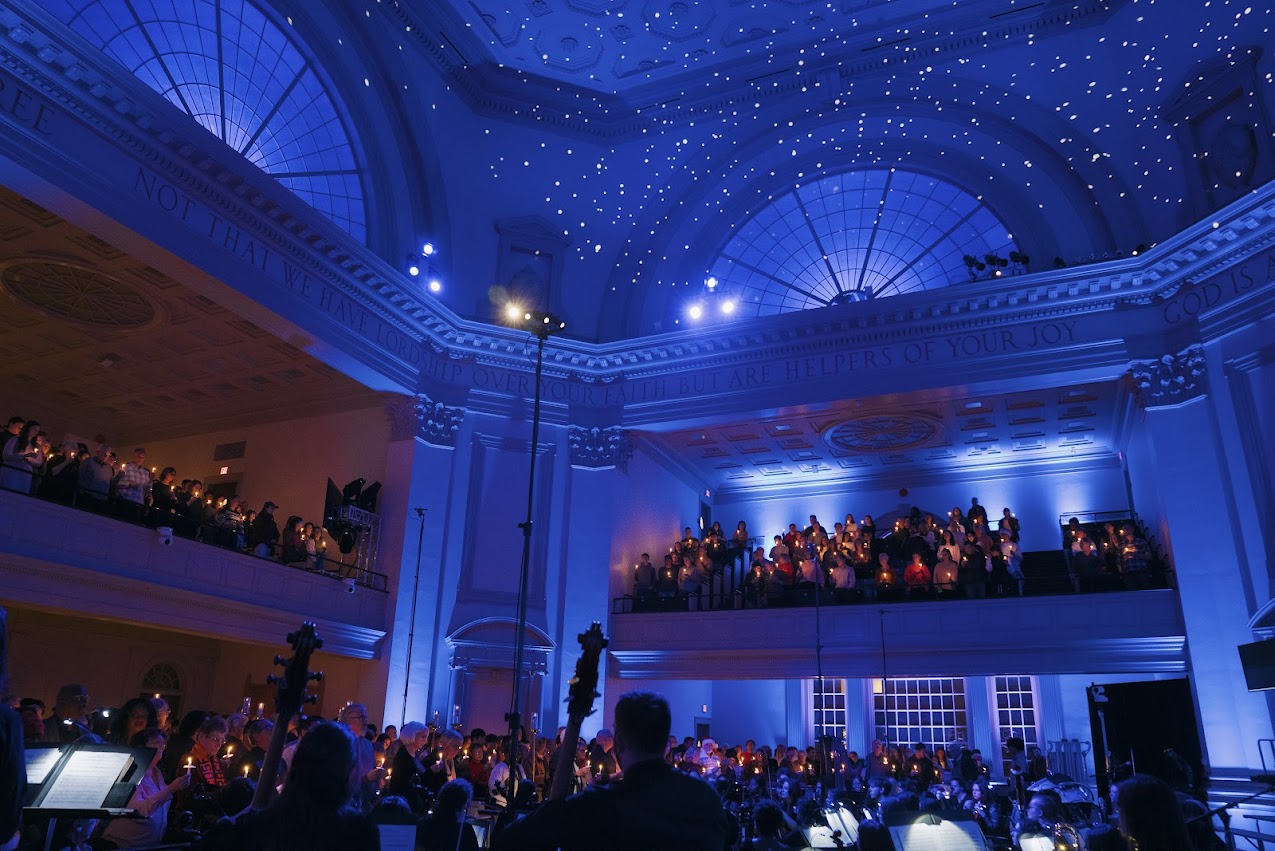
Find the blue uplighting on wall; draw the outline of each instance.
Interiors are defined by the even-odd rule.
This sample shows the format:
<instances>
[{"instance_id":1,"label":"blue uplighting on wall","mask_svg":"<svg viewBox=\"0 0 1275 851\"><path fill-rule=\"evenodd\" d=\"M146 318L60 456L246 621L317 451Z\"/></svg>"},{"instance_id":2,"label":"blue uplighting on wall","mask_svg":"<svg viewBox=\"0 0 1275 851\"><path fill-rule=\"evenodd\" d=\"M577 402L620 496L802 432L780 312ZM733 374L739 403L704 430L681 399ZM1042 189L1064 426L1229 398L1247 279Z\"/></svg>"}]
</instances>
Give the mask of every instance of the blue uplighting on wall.
<instances>
[{"instance_id":1,"label":"blue uplighting on wall","mask_svg":"<svg viewBox=\"0 0 1275 851\"><path fill-rule=\"evenodd\" d=\"M367 221L362 172L335 99L294 37L246 0L46 0L46 7L70 27L279 182L361 242L365 241Z\"/></svg>"},{"instance_id":2,"label":"blue uplighting on wall","mask_svg":"<svg viewBox=\"0 0 1275 851\"><path fill-rule=\"evenodd\" d=\"M899 169L880 168L845 172L802 185L774 200L740 227L708 272L720 282L717 289L737 299L741 315L767 315L938 288L971 280L963 256L1005 255L1018 248L1010 231L981 200L943 179Z\"/></svg>"}]
</instances>

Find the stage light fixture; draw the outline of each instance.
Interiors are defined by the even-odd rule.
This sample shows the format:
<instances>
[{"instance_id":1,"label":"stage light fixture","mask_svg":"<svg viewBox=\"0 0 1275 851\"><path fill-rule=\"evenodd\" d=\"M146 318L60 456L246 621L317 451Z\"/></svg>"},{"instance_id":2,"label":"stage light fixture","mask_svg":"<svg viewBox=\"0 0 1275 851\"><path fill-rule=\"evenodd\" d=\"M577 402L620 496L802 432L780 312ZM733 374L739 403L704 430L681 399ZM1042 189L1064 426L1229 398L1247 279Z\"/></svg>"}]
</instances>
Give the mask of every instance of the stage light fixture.
<instances>
[{"instance_id":1,"label":"stage light fixture","mask_svg":"<svg viewBox=\"0 0 1275 851\"><path fill-rule=\"evenodd\" d=\"M703 314L703 309L699 302L691 305L688 311L689 317L694 320L699 320Z\"/></svg>"},{"instance_id":2,"label":"stage light fixture","mask_svg":"<svg viewBox=\"0 0 1275 851\"><path fill-rule=\"evenodd\" d=\"M727 299L722 303L721 308L722 313L726 315L732 315L736 308L736 301L733 299Z\"/></svg>"},{"instance_id":3,"label":"stage light fixture","mask_svg":"<svg viewBox=\"0 0 1275 851\"><path fill-rule=\"evenodd\" d=\"M715 289L719 282L717 278L709 275L705 282L706 287L711 291Z\"/></svg>"},{"instance_id":4,"label":"stage light fixture","mask_svg":"<svg viewBox=\"0 0 1275 851\"><path fill-rule=\"evenodd\" d=\"M436 278L431 278L428 283L428 287L430 291L436 294L441 292L442 284L440 280Z\"/></svg>"},{"instance_id":5,"label":"stage light fixture","mask_svg":"<svg viewBox=\"0 0 1275 851\"><path fill-rule=\"evenodd\" d=\"M410 276L415 277L419 275L420 271L420 266L416 255L408 254L406 259L407 261L407 271Z\"/></svg>"},{"instance_id":6,"label":"stage light fixture","mask_svg":"<svg viewBox=\"0 0 1275 851\"><path fill-rule=\"evenodd\" d=\"M513 321L516 320L521 312L521 308L517 304L510 302L505 306L505 313L506 319Z\"/></svg>"},{"instance_id":7,"label":"stage light fixture","mask_svg":"<svg viewBox=\"0 0 1275 851\"><path fill-rule=\"evenodd\" d=\"M427 257L433 256L436 250L434 245L429 242L425 242L422 248L422 254Z\"/></svg>"}]
</instances>

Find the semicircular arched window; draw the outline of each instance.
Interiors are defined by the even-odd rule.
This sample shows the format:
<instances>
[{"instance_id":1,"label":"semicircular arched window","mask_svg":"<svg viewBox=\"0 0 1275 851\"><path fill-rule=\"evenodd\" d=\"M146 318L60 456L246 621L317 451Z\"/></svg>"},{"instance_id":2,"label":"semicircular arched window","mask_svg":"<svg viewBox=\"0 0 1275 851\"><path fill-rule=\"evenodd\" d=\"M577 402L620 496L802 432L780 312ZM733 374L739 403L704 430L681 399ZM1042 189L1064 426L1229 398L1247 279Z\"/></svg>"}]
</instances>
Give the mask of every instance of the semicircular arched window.
<instances>
[{"instance_id":1,"label":"semicircular arched window","mask_svg":"<svg viewBox=\"0 0 1275 851\"><path fill-rule=\"evenodd\" d=\"M199 122L204 127L362 243L366 241L365 177L336 97L294 35L248 0L46 0L46 7L73 30Z\"/></svg>"},{"instance_id":2,"label":"semicircular arched window","mask_svg":"<svg viewBox=\"0 0 1275 851\"><path fill-rule=\"evenodd\" d=\"M708 273L718 281L717 293L733 298L742 315L769 315L939 288L971 279L963 257L1005 256L1018 249L1008 228L981 200L943 179L900 169L879 168L853 171L821 178L777 197L740 227L721 252Z\"/></svg>"}]
</instances>

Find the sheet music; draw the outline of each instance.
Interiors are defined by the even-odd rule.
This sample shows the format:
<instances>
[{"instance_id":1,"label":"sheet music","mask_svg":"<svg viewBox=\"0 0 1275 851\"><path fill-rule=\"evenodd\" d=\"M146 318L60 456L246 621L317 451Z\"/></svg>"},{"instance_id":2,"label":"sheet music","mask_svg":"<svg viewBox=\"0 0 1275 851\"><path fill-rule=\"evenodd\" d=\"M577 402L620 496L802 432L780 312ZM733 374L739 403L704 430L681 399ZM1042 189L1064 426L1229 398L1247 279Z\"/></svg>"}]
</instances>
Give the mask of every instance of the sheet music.
<instances>
[{"instance_id":1,"label":"sheet music","mask_svg":"<svg viewBox=\"0 0 1275 851\"><path fill-rule=\"evenodd\" d=\"M976 823L972 821L966 822L943 821L937 824L920 823L891 827L890 832L894 847L903 851L980 851L988 847Z\"/></svg>"},{"instance_id":2,"label":"sheet music","mask_svg":"<svg viewBox=\"0 0 1275 851\"><path fill-rule=\"evenodd\" d=\"M101 808L112 788L132 758L128 752L105 752L80 750L73 753L52 787L45 794L39 805L40 809L94 809Z\"/></svg>"},{"instance_id":3,"label":"sheet music","mask_svg":"<svg viewBox=\"0 0 1275 851\"><path fill-rule=\"evenodd\" d=\"M25 751L26 769L26 779L28 784L42 784L63 753L57 748L33 748Z\"/></svg>"},{"instance_id":4,"label":"sheet music","mask_svg":"<svg viewBox=\"0 0 1275 851\"><path fill-rule=\"evenodd\" d=\"M414 851L416 838L416 825L401 825L379 824L378 828L381 851Z\"/></svg>"}]
</instances>

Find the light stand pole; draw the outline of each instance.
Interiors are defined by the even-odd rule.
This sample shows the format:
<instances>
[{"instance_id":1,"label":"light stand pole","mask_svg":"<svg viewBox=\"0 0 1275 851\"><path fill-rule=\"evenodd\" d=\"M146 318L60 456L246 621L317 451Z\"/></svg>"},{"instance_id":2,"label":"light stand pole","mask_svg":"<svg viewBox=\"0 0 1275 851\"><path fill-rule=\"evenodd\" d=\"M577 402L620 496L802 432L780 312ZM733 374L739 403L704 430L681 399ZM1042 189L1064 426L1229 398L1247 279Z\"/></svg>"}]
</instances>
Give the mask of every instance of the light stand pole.
<instances>
[{"instance_id":1,"label":"light stand pole","mask_svg":"<svg viewBox=\"0 0 1275 851\"><path fill-rule=\"evenodd\" d=\"M831 777L835 776L831 771L826 731L827 707L827 695L825 689L822 664L821 601L821 590L826 578L822 563L818 564L817 571L817 580L815 584L815 641L816 674L818 686L820 713L819 735L820 751L822 755L822 777ZM828 789L824 788L824 795Z\"/></svg>"},{"instance_id":2,"label":"light stand pole","mask_svg":"<svg viewBox=\"0 0 1275 851\"><path fill-rule=\"evenodd\" d=\"M527 505L525 521L518 525L523 534L523 541L516 615L511 709L506 716L509 726L509 751L505 756L509 772L507 806L509 810L514 810L518 792L519 738L521 727L522 673L526 630L532 531L535 500L535 476L537 463L541 405L543 357L545 342L551 334L564 328L565 322L546 312L525 312L517 326L529 331L536 337L537 343ZM516 319L519 313L515 310L506 313L512 319Z\"/></svg>"},{"instance_id":3,"label":"light stand pole","mask_svg":"<svg viewBox=\"0 0 1275 851\"><path fill-rule=\"evenodd\" d=\"M425 514L427 509L420 507L413 508L419 519L419 528L415 575L412 593L412 599L406 659L402 714L400 725L400 729L406 722L407 703L411 676L411 665L414 643L414 635L421 567Z\"/></svg>"},{"instance_id":4,"label":"light stand pole","mask_svg":"<svg viewBox=\"0 0 1275 851\"><path fill-rule=\"evenodd\" d=\"M888 682L887 654L884 621L885 617L888 613L886 609L879 609L882 670L882 685L884 729L884 746L888 756L889 736L889 727Z\"/></svg>"}]
</instances>

